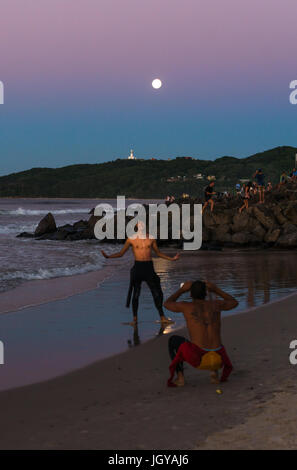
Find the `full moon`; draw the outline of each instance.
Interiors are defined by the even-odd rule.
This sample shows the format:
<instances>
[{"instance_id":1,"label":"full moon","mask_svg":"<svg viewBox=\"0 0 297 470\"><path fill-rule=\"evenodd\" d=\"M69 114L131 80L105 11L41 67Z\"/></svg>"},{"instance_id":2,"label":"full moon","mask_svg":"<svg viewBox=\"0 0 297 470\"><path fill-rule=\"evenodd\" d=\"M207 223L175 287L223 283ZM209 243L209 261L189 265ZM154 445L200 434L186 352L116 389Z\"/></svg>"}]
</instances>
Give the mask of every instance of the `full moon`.
<instances>
[{"instance_id":1,"label":"full moon","mask_svg":"<svg viewBox=\"0 0 297 470\"><path fill-rule=\"evenodd\" d=\"M159 79L154 79L152 82L152 86L154 89L158 89L161 88L162 84L162 81Z\"/></svg>"}]
</instances>

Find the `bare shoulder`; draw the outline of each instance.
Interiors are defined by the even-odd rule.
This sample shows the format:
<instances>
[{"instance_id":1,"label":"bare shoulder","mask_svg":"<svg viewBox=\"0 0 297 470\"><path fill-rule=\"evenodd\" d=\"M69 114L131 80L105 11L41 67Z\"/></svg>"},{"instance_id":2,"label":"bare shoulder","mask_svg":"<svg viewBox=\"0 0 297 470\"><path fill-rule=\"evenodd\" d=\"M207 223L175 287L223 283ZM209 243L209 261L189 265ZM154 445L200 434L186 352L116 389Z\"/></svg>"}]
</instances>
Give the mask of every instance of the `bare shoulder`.
<instances>
[{"instance_id":1,"label":"bare shoulder","mask_svg":"<svg viewBox=\"0 0 297 470\"><path fill-rule=\"evenodd\" d=\"M179 302L178 302L183 310L182 309L183 313L187 314L191 314L193 310L193 303L190 301L181 301Z\"/></svg>"},{"instance_id":2,"label":"bare shoulder","mask_svg":"<svg viewBox=\"0 0 297 470\"><path fill-rule=\"evenodd\" d=\"M185 315L189 314L190 312L190 308L191 303L189 302L183 301L179 301L179 302L167 300L164 304L165 308L173 312L182 313Z\"/></svg>"}]
</instances>

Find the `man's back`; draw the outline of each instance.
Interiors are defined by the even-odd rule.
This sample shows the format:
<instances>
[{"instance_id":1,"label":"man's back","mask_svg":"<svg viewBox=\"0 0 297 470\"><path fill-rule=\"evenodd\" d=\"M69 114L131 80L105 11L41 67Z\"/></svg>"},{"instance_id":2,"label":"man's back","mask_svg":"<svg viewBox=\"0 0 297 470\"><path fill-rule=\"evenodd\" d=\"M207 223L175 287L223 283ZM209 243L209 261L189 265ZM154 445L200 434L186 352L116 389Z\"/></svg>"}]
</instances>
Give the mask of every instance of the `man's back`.
<instances>
[{"instance_id":1,"label":"man's back","mask_svg":"<svg viewBox=\"0 0 297 470\"><path fill-rule=\"evenodd\" d=\"M221 311L230 310L236 307L238 303L234 297L228 294L215 285L209 282L195 281L194 283L188 281L183 284L181 288L172 295L165 301L164 306L169 310L173 312L180 312L184 315L187 325L191 342L201 348L210 349L215 349L221 346ZM187 291L191 291L192 301L176 301L180 296ZM206 293L209 292L209 299L206 300ZM212 300L213 293L216 297ZM220 299L215 298L220 297Z\"/></svg>"},{"instance_id":2,"label":"man's back","mask_svg":"<svg viewBox=\"0 0 297 470\"><path fill-rule=\"evenodd\" d=\"M213 349L221 346L221 313L219 303L218 301L206 300L195 300L192 302L184 302L183 313L186 321L191 342L202 348Z\"/></svg>"}]
</instances>

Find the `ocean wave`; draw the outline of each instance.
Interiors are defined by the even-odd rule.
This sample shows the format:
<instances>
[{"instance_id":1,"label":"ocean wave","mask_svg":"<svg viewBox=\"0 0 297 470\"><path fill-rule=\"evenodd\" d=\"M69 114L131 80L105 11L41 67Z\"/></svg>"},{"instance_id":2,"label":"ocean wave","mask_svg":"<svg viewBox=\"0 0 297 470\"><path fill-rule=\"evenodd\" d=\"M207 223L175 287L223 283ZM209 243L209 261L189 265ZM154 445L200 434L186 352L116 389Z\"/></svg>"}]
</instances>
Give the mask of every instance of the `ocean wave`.
<instances>
[{"instance_id":1,"label":"ocean wave","mask_svg":"<svg viewBox=\"0 0 297 470\"><path fill-rule=\"evenodd\" d=\"M14 225L0 226L0 234L5 235L14 234L24 232L34 232L35 228L36 228L36 224L28 226L27 224L26 226L18 225L19 226Z\"/></svg>"},{"instance_id":2,"label":"ocean wave","mask_svg":"<svg viewBox=\"0 0 297 470\"><path fill-rule=\"evenodd\" d=\"M75 209L52 209L54 210L46 209L48 210L40 209L25 209L21 207L17 208L19 209L11 210L0 210L0 215L11 215L24 216L29 215L27 216L38 215L45 215L49 213L50 212L54 215L72 214L77 213L89 213L90 209L85 208Z\"/></svg>"},{"instance_id":3,"label":"ocean wave","mask_svg":"<svg viewBox=\"0 0 297 470\"><path fill-rule=\"evenodd\" d=\"M104 264L104 260L103 262L97 264L87 263L81 266L64 267L52 268L53 269L40 268L37 270L32 272L20 271L16 271L9 273L2 273L0 276L1 281L6 281L15 279L30 280L34 280L49 279L58 277L71 276L79 274L83 274L89 272L102 268Z\"/></svg>"}]
</instances>

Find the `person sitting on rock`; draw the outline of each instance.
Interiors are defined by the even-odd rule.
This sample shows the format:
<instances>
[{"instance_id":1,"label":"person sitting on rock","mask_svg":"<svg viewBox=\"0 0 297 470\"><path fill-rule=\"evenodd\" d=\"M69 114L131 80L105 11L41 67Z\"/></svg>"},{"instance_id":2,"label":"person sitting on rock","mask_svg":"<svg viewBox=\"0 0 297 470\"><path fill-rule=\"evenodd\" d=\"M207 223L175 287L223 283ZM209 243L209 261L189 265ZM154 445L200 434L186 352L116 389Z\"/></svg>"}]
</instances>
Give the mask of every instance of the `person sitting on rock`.
<instances>
[{"instance_id":1,"label":"person sitting on rock","mask_svg":"<svg viewBox=\"0 0 297 470\"><path fill-rule=\"evenodd\" d=\"M269 181L267 185L267 188L266 188L269 193L271 191L273 187L271 181Z\"/></svg>"},{"instance_id":2,"label":"person sitting on rock","mask_svg":"<svg viewBox=\"0 0 297 470\"><path fill-rule=\"evenodd\" d=\"M286 184L287 184L287 183L290 179L290 178L284 170L281 174L280 179L280 181L277 187L279 189Z\"/></svg>"},{"instance_id":3,"label":"person sitting on rock","mask_svg":"<svg viewBox=\"0 0 297 470\"><path fill-rule=\"evenodd\" d=\"M296 168L293 168L293 169L290 175L291 180L293 180L293 181L297 179L297 172Z\"/></svg>"}]
</instances>

